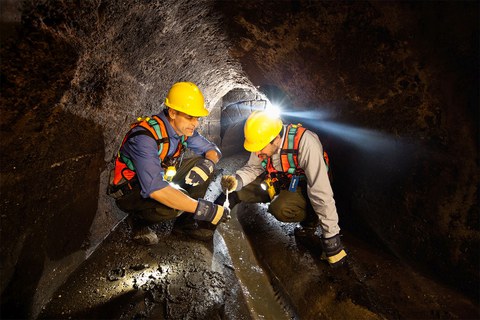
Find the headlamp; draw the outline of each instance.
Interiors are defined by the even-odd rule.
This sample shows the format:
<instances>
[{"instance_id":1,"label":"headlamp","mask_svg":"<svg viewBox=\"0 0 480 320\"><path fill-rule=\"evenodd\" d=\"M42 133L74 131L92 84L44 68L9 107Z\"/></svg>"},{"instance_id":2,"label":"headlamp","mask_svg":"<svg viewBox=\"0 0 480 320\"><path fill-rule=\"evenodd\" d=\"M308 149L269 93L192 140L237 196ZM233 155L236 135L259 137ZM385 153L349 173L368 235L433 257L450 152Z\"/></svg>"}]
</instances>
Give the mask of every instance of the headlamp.
<instances>
[{"instance_id":1,"label":"headlamp","mask_svg":"<svg viewBox=\"0 0 480 320\"><path fill-rule=\"evenodd\" d=\"M164 180L169 181L169 182L173 180L173 178L176 174L176 167L174 166L169 166L166 170L164 176Z\"/></svg>"}]
</instances>

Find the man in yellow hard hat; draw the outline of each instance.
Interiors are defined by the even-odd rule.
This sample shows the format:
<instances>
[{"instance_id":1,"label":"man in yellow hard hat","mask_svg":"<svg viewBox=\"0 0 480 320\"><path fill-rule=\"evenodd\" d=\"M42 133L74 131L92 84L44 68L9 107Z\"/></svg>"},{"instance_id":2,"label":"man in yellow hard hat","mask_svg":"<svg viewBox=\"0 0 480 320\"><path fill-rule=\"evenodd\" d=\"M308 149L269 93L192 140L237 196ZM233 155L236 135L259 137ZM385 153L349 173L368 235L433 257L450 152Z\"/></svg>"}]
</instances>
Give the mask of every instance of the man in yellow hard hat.
<instances>
[{"instance_id":1,"label":"man in yellow hard hat","mask_svg":"<svg viewBox=\"0 0 480 320\"><path fill-rule=\"evenodd\" d=\"M172 86L166 97L164 111L150 117L137 119L124 138L115 161L115 167L109 187L109 194L116 199L117 207L128 213L132 226L134 240L143 244L150 245L158 242L158 237L149 226L153 224L175 218L174 231L179 231L200 240L212 239L214 227L228 215L229 209L202 199L206 192L209 180L222 154L217 146L196 131L200 118L210 114L205 107L203 94L195 84L190 82L178 82ZM186 148L192 151L199 156L183 160Z\"/></svg>"},{"instance_id":2,"label":"man in yellow hard hat","mask_svg":"<svg viewBox=\"0 0 480 320\"><path fill-rule=\"evenodd\" d=\"M246 165L238 170L232 175L223 176L221 183L223 189L233 193L229 194L230 209L241 201L255 203L270 203L268 211L273 214L275 218L283 222L300 222L300 227L295 229L295 236L304 239L312 238L319 226L324 257L332 267L342 264L347 255L341 242L339 233L338 216L329 179L327 166L322 145L317 135L301 126L292 124L284 125L280 119L264 111L254 111L248 118L244 127L245 140L244 147L247 151L252 152ZM224 194L214 202L223 204Z\"/></svg>"}]
</instances>

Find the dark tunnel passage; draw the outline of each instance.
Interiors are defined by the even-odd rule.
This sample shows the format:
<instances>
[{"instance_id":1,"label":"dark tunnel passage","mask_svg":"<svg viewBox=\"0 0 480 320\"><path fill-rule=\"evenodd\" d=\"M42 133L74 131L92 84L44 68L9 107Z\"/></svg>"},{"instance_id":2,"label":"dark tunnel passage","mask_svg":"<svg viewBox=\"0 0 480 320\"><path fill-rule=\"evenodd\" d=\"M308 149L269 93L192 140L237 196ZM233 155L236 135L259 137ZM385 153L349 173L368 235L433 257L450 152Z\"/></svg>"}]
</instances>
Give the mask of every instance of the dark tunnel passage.
<instances>
[{"instance_id":1,"label":"dark tunnel passage","mask_svg":"<svg viewBox=\"0 0 480 320\"><path fill-rule=\"evenodd\" d=\"M479 3L475 1L273 1L126 1L0 0L1 177L0 248L1 319L466 319L480 319L479 116ZM210 116L201 119L198 131L219 146L223 153L206 197L213 199L220 193L219 176L234 173L249 157L243 146L245 120L252 111L278 105L284 123L300 123L317 134L331 161L331 182L339 215L342 237L348 252L348 262L337 270L322 262L319 243L299 243L292 234L295 224L278 222L263 204L241 204L232 212L233 219L217 227L213 241L205 243L172 234L172 220L155 226L161 242L146 248L133 242L126 216L106 193L111 165L125 131L137 117L158 114L172 83L191 80L202 90Z\"/></svg>"}]
</instances>

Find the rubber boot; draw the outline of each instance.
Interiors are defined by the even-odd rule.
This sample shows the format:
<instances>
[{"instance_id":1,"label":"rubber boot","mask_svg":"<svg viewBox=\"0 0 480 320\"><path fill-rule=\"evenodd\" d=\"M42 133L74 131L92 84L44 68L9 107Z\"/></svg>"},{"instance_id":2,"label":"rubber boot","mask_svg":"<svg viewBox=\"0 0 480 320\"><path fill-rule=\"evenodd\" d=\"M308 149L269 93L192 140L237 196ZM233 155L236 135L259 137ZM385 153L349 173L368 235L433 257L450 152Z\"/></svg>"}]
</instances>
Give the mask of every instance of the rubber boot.
<instances>
[{"instance_id":1,"label":"rubber boot","mask_svg":"<svg viewBox=\"0 0 480 320\"><path fill-rule=\"evenodd\" d=\"M343 264L347 256L347 255L341 242L339 233L335 236L327 238L322 238L322 244L323 252L322 259L327 260L330 266L335 267Z\"/></svg>"},{"instance_id":2,"label":"rubber boot","mask_svg":"<svg viewBox=\"0 0 480 320\"><path fill-rule=\"evenodd\" d=\"M307 208L306 217L303 221L300 222L300 226L296 228L295 227L294 233L295 237L300 238L313 238L315 235L317 228L319 224L319 220L318 215L314 212L313 208L311 209Z\"/></svg>"},{"instance_id":3,"label":"rubber boot","mask_svg":"<svg viewBox=\"0 0 480 320\"><path fill-rule=\"evenodd\" d=\"M148 226L148 223L137 218L129 216L128 222L131 228L132 232L132 239L139 244L147 246L154 245L158 243L159 241L158 237L154 231Z\"/></svg>"},{"instance_id":4,"label":"rubber boot","mask_svg":"<svg viewBox=\"0 0 480 320\"><path fill-rule=\"evenodd\" d=\"M196 221L193 214L184 212L175 221L172 232L176 234L182 234L194 239L202 241L209 241L213 239L214 232L217 227L208 222L200 221Z\"/></svg>"}]
</instances>

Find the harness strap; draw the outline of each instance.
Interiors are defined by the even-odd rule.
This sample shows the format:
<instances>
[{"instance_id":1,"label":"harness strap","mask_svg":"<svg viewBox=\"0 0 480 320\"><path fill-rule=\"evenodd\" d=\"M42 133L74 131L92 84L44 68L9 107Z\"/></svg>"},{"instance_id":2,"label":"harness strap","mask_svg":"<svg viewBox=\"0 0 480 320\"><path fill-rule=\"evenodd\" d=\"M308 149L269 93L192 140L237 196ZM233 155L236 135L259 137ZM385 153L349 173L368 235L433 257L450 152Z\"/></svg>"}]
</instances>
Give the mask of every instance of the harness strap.
<instances>
[{"instance_id":1,"label":"harness strap","mask_svg":"<svg viewBox=\"0 0 480 320\"><path fill-rule=\"evenodd\" d=\"M157 141L158 149L159 147L158 154L161 159L164 159L168 153L170 143L169 141L168 134L166 128L166 126L162 119L161 119L157 116L153 116L154 119L150 119L150 120L146 122L153 128L157 136L156 140L154 136L154 139ZM158 125L161 121L163 125L163 126ZM165 148L164 144L168 144Z\"/></svg>"},{"instance_id":2,"label":"harness strap","mask_svg":"<svg viewBox=\"0 0 480 320\"><path fill-rule=\"evenodd\" d=\"M168 145L169 141L168 137L165 137L160 139L156 139L154 135L150 131L143 127L140 128L143 129L132 133L128 135L128 138L132 138L136 136L143 135L149 136L155 140L159 149L159 157L160 155L161 149L163 148L163 144L167 143ZM119 157L123 163L125 163L130 170L135 171L135 169L132 161L121 153L119 152Z\"/></svg>"},{"instance_id":3,"label":"harness strap","mask_svg":"<svg viewBox=\"0 0 480 320\"><path fill-rule=\"evenodd\" d=\"M144 118L138 118L137 121L130 126L130 131L125 136L120 147L116 158L115 167L114 183L115 185L120 182L122 178L126 179L128 181L132 181L136 175L134 164L130 159L120 152L121 148L126 142L130 138L141 135L146 135L154 139L157 145L159 158L163 168L168 162L168 165L177 165L181 164L185 150L187 147L187 141L188 137L182 136L181 140L178 144L174 153L171 157L167 157L170 147L170 141L167 130L167 124L158 116L154 115L152 118L148 117ZM141 127L137 131L132 132L133 128Z\"/></svg>"},{"instance_id":4,"label":"harness strap","mask_svg":"<svg viewBox=\"0 0 480 320\"><path fill-rule=\"evenodd\" d=\"M294 174L296 170L296 164L294 160L294 153L298 155L298 150L299 149L295 150L294 141L298 126L296 125L293 125L289 128L288 135L287 147L289 148L281 151L287 153L287 158L290 166L287 172L291 174Z\"/></svg>"}]
</instances>

